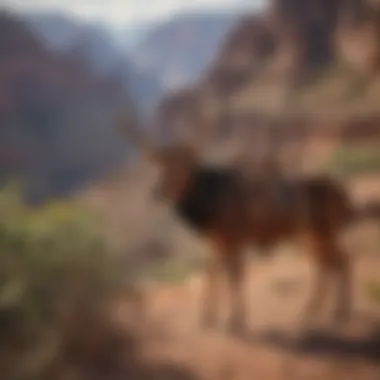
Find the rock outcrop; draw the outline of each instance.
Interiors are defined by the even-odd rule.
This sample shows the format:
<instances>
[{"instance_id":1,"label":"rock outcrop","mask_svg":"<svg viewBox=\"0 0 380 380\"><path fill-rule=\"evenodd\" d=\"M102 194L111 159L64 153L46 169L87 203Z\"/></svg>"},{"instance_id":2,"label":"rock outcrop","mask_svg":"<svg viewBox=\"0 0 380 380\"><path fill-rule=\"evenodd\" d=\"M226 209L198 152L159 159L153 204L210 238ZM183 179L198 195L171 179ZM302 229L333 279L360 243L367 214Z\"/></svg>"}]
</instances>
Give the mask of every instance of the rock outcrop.
<instances>
[{"instance_id":1,"label":"rock outcrop","mask_svg":"<svg viewBox=\"0 0 380 380\"><path fill-rule=\"evenodd\" d=\"M294 124L295 114L301 113L306 125L330 125L334 132L329 132L325 127L312 129L323 134L338 136L356 135L361 132L353 132L353 125L360 126L363 115L368 115L373 127L365 129L380 134L380 118L377 114L380 106L380 0L272 0L267 7L260 13L244 17L232 29L213 64L198 85L203 94L202 103L205 108L213 108L220 116L213 119L218 123L218 128L224 131L226 123L236 129L243 125L265 125L273 117L283 120L283 124Z\"/></svg>"}]
</instances>

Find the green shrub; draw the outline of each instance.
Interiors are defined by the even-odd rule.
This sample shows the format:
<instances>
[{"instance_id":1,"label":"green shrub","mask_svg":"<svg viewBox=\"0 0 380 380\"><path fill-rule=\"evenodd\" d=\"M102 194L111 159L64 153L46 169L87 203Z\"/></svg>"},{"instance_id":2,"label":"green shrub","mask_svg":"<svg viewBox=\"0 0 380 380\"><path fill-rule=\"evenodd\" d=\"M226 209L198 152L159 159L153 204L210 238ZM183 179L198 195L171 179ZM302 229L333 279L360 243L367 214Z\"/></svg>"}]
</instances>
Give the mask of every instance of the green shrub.
<instances>
[{"instance_id":1,"label":"green shrub","mask_svg":"<svg viewBox=\"0 0 380 380\"><path fill-rule=\"evenodd\" d=\"M18 339L23 347L32 340L42 336L44 332L61 324L64 312L75 310L77 304L100 304L106 301L120 289L122 274L108 252L95 216L74 202L54 202L37 209L30 209L21 202L14 187L0 191L0 366L2 361L1 353Z\"/></svg>"},{"instance_id":2,"label":"green shrub","mask_svg":"<svg viewBox=\"0 0 380 380\"><path fill-rule=\"evenodd\" d=\"M166 283L177 284L181 283L187 279L190 275L201 268L202 268L203 260L202 258L173 258L156 264L146 269L152 279L160 283Z\"/></svg>"},{"instance_id":3,"label":"green shrub","mask_svg":"<svg viewBox=\"0 0 380 380\"><path fill-rule=\"evenodd\" d=\"M369 173L373 173L380 172L380 151L376 149L376 151L350 147L345 147L338 150L333 158L331 162L331 167L334 172L341 175L346 176Z\"/></svg>"},{"instance_id":4,"label":"green shrub","mask_svg":"<svg viewBox=\"0 0 380 380\"><path fill-rule=\"evenodd\" d=\"M380 305L380 282L372 281L373 282L368 282L365 286L365 291L368 298L373 302Z\"/></svg>"}]
</instances>

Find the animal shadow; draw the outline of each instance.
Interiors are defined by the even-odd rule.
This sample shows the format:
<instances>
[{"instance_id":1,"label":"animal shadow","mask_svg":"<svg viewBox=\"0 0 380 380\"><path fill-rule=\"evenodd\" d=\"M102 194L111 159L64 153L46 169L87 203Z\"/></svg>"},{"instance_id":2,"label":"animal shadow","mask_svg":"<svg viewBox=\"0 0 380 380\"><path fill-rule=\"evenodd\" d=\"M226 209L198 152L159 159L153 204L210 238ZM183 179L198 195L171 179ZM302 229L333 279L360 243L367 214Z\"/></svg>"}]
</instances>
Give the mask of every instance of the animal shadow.
<instances>
[{"instance_id":1,"label":"animal shadow","mask_svg":"<svg viewBox=\"0 0 380 380\"><path fill-rule=\"evenodd\" d=\"M374 362L380 363L380 324L372 329L369 333L361 337L349 337L341 335L337 332L325 331L315 329L304 332L299 336L295 337L284 331L276 330L271 330L260 333L248 333L242 338L251 343L258 343L275 347L299 355L308 355L324 357L355 358L359 358Z\"/></svg>"}]
</instances>

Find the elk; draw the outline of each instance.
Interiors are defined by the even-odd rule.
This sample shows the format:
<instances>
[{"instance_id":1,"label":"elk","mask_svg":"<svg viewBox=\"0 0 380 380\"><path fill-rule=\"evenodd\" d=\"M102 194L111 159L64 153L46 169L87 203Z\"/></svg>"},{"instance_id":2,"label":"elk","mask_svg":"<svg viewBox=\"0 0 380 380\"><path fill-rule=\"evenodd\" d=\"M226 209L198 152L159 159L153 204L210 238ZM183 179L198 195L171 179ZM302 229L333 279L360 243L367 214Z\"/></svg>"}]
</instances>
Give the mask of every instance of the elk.
<instances>
[{"instance_id":1,"label":"elk","mask_svg":"<svg viewBox=\"0 0 380 380\"><path fill-rule=\"evenodd\" d=\"M123 125L124 132L138 144L151 160L160 167L161 173L160 181L155 191L155 196L170 203L172 208L188 226L199 233L213 248L213 254L209 255L206 267L206 279L203 297L202 322L204 326L213 327L218 323L217 307L220 295L218 285L219 275L224 272L228 281L231 300L231 313L227 324L232 331L241 330L245 325L245 301L243 296L244 278L244 250L250 246L259 247L267 252L283 239L297 239L307 237L310 244L310 253L316 273L314 288L305 308L307 318L314 314L320 307L321 301L326 292L326 275L336 276L339 293L334 316L339 322L348 319L351 306L351 268L349 257L339 244L339 234L354 218L354 210L345 188L325 174L306 176L284 175L266 170L250 175L243 175L236 163L225 165L207 164L201 160L200 151L208 133L198 134L195 139L183 138L161 147L149 136L136 129ZM197 126L195 119L192 126Z\"/></svg>"}]
</instances>

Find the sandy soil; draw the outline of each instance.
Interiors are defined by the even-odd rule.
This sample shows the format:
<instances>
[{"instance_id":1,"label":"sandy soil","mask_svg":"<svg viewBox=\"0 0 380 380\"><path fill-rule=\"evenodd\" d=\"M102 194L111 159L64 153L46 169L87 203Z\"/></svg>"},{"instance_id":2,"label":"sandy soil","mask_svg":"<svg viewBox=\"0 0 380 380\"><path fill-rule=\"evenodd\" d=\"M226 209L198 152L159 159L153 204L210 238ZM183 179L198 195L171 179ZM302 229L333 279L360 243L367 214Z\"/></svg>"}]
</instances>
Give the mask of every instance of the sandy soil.
<instances>
[{"instance_id":1,"label":"sandy soil","mask_svg":"<svg viewBox=\"0 0 380 380\"><path fill-rule=\"evenodd\" d=\"M269 260L252 260L247 278L246 297L249 308L249 330L245 336L233 336L224 331L223 322L218 330L203 330L199 324L199 311L202 282L201 276L193 277L184 285L163 285L149 290L145 295L145 324L141 338L141 355L150 361L169 363L181 369L168 379L245 379L250 380L289 379L347 379L380 380L380 304L371 300L366 291L366 282L380 280L380 256L362 254L356 261L355 271L354 314L347 326L334 326L329 313L333 300L333 291L319 317L306 329L299 324L300 312L309 292L312 280L311 269L305 255L281 254Z\"/></svg>"},{"instance_id":2,"label":"sandy soil","mask_svg":"<svg viewBox=\"0 0 380 380\"><path fill-rule=\"evenodd\" d=\"M266 259L253 257L247 269L246 298L249 313L248 318L249 329L243 337L233 336L224 331L222 322L220 328L212 330L202 329L199 323L200 305L202 290L202 275L193 275L182 285L156 285L146 290L142 298L142 310L134 331L139 337L138 355L143 363L148 363L150 376L143 379L182 380L269 380L273 379L302 380L380 380L380 300L369 296L368 284L372 282L380 283L380 230L362 227L356 233L361 239L350 236L352 241L347 244L354 261L354 307L352 319L346 326L335 326L331 319L331 307L335 295L332 287L324 309L307 330L299 324L303 306L310 292L313 279L313 272L305 252L293 246L282 249L273 257ZM361 202L369 198L378 198L380 193L380 182L378 178L364 178L349 185L356 201ZM128 305L121 305L119 317L123 323L130 315Z\"/></svg>"}]
</instances>

